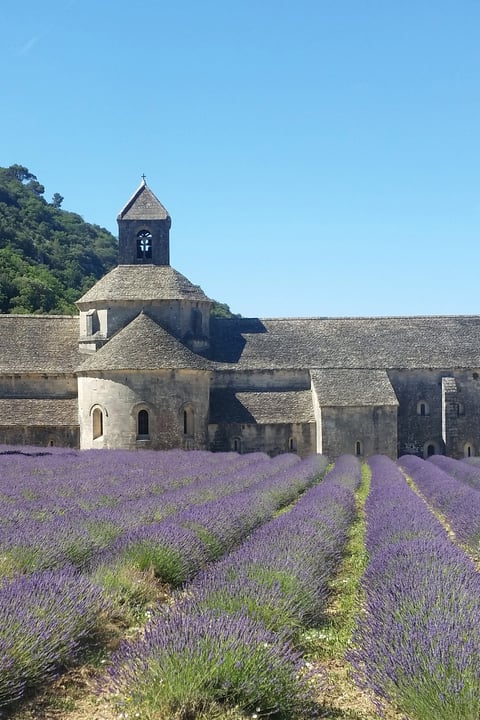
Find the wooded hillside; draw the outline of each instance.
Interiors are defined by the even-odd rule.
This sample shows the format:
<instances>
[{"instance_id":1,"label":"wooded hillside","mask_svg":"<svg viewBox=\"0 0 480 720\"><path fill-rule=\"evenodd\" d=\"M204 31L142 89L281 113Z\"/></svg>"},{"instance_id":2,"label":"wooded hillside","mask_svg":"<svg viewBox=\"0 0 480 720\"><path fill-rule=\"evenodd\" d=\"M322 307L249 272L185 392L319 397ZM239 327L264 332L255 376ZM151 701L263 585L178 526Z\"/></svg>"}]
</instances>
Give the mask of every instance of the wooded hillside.
<instances>
[{"instance_id":1,"label":"wooded hillside","mask_svg":"<svg viewBox=\"0 0 480 720\"><path fill-rule=\"evenodd\" d=\"M0 168L0 313L27 313L76 314L74 302L117 262L117 240L108 230L84 221L80 215L60 209L64 197L55 192L50 202L45 199L43 186L27 168L20 165L13 165L7 168Z\"/></svg>"}]
</instances>

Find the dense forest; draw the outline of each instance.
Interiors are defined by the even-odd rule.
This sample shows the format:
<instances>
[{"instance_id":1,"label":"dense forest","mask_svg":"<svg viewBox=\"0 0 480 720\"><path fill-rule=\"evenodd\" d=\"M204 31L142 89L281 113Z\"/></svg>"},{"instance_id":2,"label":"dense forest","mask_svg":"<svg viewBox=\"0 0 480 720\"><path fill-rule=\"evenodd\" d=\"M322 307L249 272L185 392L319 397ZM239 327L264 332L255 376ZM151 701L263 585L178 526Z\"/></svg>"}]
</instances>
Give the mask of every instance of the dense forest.
<instances>
[{"instance_id":1,"label":"dense forest","mask_svg":"<svg viewBox=\"0 0 480 720\"><path fill-rule=\"evenodd\" d=\"M108 230L85 222L80 215L60 209L64 197L56 192L49 203L44 196L45 188L28 169L20 165L13 165L7 168L0 168L0 313L27 313L72 314L76 313L74 302L103 275L117 263L117 240Z\"/></svg>"}]
</instances>

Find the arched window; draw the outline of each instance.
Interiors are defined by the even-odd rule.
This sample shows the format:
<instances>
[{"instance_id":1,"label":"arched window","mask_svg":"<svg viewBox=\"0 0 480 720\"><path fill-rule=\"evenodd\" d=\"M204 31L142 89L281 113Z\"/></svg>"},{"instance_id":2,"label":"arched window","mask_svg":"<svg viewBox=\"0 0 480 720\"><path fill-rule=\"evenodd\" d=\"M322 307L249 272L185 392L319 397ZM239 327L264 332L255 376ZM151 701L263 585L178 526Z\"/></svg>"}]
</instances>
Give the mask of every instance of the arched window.
<instances>
[{"instance_id":1,"label":"arched window","mask_svg":"<svg viewBox=\"0 0 480 720\"><path fill-rule=\"evenodd\" d=\"M295 442L293 437L290 437L288 441L288 447L289 451L295 451Z\"/></svg>"},{"instance_id":2,"label":"arched window","mask_svg":"<svg viewBox=\"0 0 480 720\"><path fill-rule=\"evenodd\" d=\"M137 432L138 436L149 436L149 415L147 410L143 409L138 412L137 423Z\"/></svg>"},{"instance_id":3,"label":"arched window","mask_svg":"<svg viewBox=\"0 0 480 720\"><path fill-rule=\"evenodd\" d=\"M152 259L152 234L147 230L141 230L137 235L137 259Z\"/></svg>"},{"instance_id":4,"label":"arched window","mask_svg":"<svg viewBox=\"0 0 480 720\"><path fill-rule=\"evenodd\" d=\"M237 437L233 439L233 450L240 453L241 451L241 442L240 438Z\"/></svg>"},{"instance_id":5,"label":"arched window","mask_svg":"<svg viewBox=\"0 0 480 720\"><path fill-rule=\"evenodd\" d=\"M424 417L430 414L428 402L422 400L417 403L417 415Z\"/></svg>"},{"instance_id":6,"label":"arched window","mask_svg":"<svg viewBox=\"0 0 480 720\"><path fill-rule=\"evenodd\" d=\"M427 447L427 457L431 457L431 456L435 455L435 447L433 444L429 444Z\"/></svg>"},{"instance_id":7,"label":"arched window","mask_svg":"<svg viewBox=\"0 0 480 720\"><path fill-rule=\"evenodd\" d=\"M356 441L355 446L355 453L357 456L361 456L363 454L362 445L361 441Z\"/></svg>"},{"instance_id":8,"label":"arched window","mask_svg":"<svg viewBox=\"0 0 480 720\"><path fill-rule=\"evenodd\" d=\"M471 443L466 443L464 447L464 457L470 457L474 456L474 449Z\"/></svg>"},{"instance_id":9,"label":"arched window","mask_svg":"<svg viewBox=\"0 0 480 720\"><path fill-rule=\"evenodd\" d=\"M103 413L100 408L96 407L93 411L92 416L92 421L93 439L103 436Z\"/></svg>"},{"instance_id":10,"label":"arched window","mask_svg":"<svg viewBox=\"0 0 480 720\"><path fill-rule=\"evenodd\" d=\"M194 414L192 406L186 406L183 410L183 434L190 437L194 435Z\"/></svg>"}]
</instances>

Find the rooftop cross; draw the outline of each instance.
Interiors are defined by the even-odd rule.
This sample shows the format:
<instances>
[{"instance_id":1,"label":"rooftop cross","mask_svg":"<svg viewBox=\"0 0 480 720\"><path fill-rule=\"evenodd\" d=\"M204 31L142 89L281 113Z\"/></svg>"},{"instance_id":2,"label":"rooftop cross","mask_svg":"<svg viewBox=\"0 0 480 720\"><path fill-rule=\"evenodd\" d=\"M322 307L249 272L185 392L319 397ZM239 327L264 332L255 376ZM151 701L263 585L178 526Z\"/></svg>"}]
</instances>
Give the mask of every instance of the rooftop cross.
<instances>
[{"instance_id":1,"label":"rooftop cross","mask_svg":"<svg viewBox=\"0 0 480 720\"><path fill-rule=\"evenodd\" d=\"M142 174L143 183L146 184L146 175L144 174Z\"/></svg>"}]
</instances>

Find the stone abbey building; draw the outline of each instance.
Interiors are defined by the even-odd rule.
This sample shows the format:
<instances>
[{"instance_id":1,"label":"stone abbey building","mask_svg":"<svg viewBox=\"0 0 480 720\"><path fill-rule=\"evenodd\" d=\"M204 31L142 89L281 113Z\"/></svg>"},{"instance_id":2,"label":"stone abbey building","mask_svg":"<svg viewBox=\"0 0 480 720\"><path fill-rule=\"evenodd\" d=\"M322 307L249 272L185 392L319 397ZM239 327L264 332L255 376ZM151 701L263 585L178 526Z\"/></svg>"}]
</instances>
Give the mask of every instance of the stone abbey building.
<instances>
[{"instance_id":1,"label":"stone abbey building","mask_svg":"<svg viewBox=\"0 0 480 720\"><path fill-rule=\"evenodd\" d=\"M457 457L480 454L480 316L337 318L217 318L211 316L212 300L169 264L170 216L144 181L119 214L119 264L77 301L79 316L0 315L0 444L58 445L88 448L176 448L247 452L261 450L274 454L292 450L302 456L316 451L334 458L344 452L364 456L380 453L394 457L409 452L423 457L439 453Z\"/></svg>"}]
</instances>

